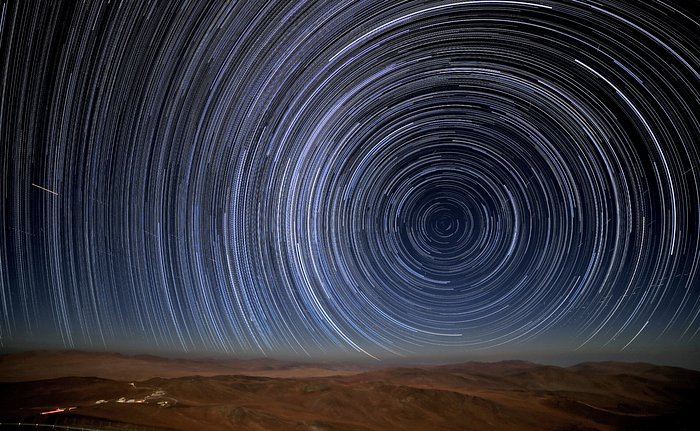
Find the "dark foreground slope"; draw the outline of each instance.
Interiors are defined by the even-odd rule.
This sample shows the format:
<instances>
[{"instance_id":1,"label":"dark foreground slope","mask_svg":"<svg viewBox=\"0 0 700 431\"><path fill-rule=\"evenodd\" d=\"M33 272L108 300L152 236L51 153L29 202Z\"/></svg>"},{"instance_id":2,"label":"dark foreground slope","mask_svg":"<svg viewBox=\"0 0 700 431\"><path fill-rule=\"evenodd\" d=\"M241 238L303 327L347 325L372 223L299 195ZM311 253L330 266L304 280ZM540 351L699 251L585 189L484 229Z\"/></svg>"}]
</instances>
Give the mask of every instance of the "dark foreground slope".
<instances>
[{"instance_id":1,"label":"dark foreground slope","mask_svg":"<svg viewBox=\"0 0 700 431\"><path fill-rule=\"evenodd\" d=\"M645 364L589 363L563 368L511 361L498 363L471 363L432 367L386 369L351 375L285 378L235 375L155 378L134 382L84 377L69 377L37 381L0 383L0 417L4 423L36 423L83 426L94 429L149 430L527 430L665 430L700 429L695 403L700 397L700 372Z\"/></svg>"}]
</instances>

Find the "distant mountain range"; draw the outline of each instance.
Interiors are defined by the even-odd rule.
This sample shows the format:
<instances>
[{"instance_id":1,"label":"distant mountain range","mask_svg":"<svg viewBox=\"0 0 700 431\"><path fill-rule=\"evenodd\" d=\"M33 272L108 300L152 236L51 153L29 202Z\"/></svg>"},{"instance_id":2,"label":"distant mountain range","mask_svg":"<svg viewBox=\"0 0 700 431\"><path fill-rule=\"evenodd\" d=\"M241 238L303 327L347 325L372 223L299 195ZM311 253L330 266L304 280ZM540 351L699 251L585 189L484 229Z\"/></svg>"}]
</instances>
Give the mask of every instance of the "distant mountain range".
<instances>
[{"instance_id":1,"label":"distant mountain range","mask_svg":"<svg viewBox=\"0 0 700 431\"><path fill-rule=\"evenodd\" d=\"M643 363L589 362L566 368L516 361L488 363L472 362L448 365L381 368L370 369L352 365L310 364L271 360L189 360L83 352L32 352L0 356L0 410L0 422L78 426L101 430L346 430L514 430L592 431L597 430L682 430L699 429L696 402L700 397L700 372ZM0 431L9 427L0 424Z\"/></svg>"}]
</instances>

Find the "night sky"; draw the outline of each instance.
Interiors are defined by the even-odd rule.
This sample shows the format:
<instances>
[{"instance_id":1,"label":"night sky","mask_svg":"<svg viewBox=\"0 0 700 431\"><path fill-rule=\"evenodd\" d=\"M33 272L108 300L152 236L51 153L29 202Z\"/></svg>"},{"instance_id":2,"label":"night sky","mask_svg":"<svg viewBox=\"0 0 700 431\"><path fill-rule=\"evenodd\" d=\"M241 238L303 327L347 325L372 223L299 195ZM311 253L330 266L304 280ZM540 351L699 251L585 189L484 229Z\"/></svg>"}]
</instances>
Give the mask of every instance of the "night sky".
<instances>
[{"instance_id":1,"label":"night sky","mask_svg":"<svg viewBox=\"0 0 700 431\"><path fill-rule=\"evenodd\" d=\"M330 358L462 358L492 352L515 358L541 352L606 358L624 353L686 355L700 350L700 17L692 2L591 0L354 1L85 1L0 1L0 307L0 346L4 351L49 348L211 355Z\"/></svg>"}]
</instances>

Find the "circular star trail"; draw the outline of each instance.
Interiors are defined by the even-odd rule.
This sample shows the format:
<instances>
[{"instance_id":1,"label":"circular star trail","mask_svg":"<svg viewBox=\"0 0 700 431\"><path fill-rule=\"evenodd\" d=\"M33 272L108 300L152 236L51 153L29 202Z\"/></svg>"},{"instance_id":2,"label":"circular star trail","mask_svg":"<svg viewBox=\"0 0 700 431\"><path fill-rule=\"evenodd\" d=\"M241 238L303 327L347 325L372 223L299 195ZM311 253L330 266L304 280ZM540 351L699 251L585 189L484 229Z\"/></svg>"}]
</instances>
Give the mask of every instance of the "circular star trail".
<instances>
[{"instance_id":1,"label":"circular star trail","mask_svg":"<svg viewBox=\"0 0 700 431\"><path fill-rule=\"evenodd\" d=\"M359 354L377 358L551 345L565 351L653 345L697 346L700 327L700 120L699 16L679 3L618 1L342 1L198 2L1 2L0 14L2 196L0 266L3 346L51 345L280 355Z\"/></svg>"}]
</instances>

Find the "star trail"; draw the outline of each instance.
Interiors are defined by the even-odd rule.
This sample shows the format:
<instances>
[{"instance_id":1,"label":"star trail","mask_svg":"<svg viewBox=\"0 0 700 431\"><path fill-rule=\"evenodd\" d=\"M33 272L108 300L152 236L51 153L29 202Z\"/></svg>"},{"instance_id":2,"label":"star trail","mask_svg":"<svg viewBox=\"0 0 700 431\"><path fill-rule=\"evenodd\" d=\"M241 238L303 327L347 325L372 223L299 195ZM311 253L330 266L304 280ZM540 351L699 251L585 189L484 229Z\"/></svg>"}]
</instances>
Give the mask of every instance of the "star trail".
<instances>
[{"instance_id":1,"label":"star trail","mask_svg":"<svg viewBox=\"0 0 700 431\"><path fill-rule=\"evenodd\" d=\"M564 351L610 349L617 351L661 344L696 350L700 344L700 16L685 2L619 0L323 1L158 2L125 0L81 2L7 1L0 3L0 143L2 177L0 223L0 342L4 348L47 346L260 355L336 356L386 358L507 348L512 351L550 345Z\"/></svg>"}]
</instances>

